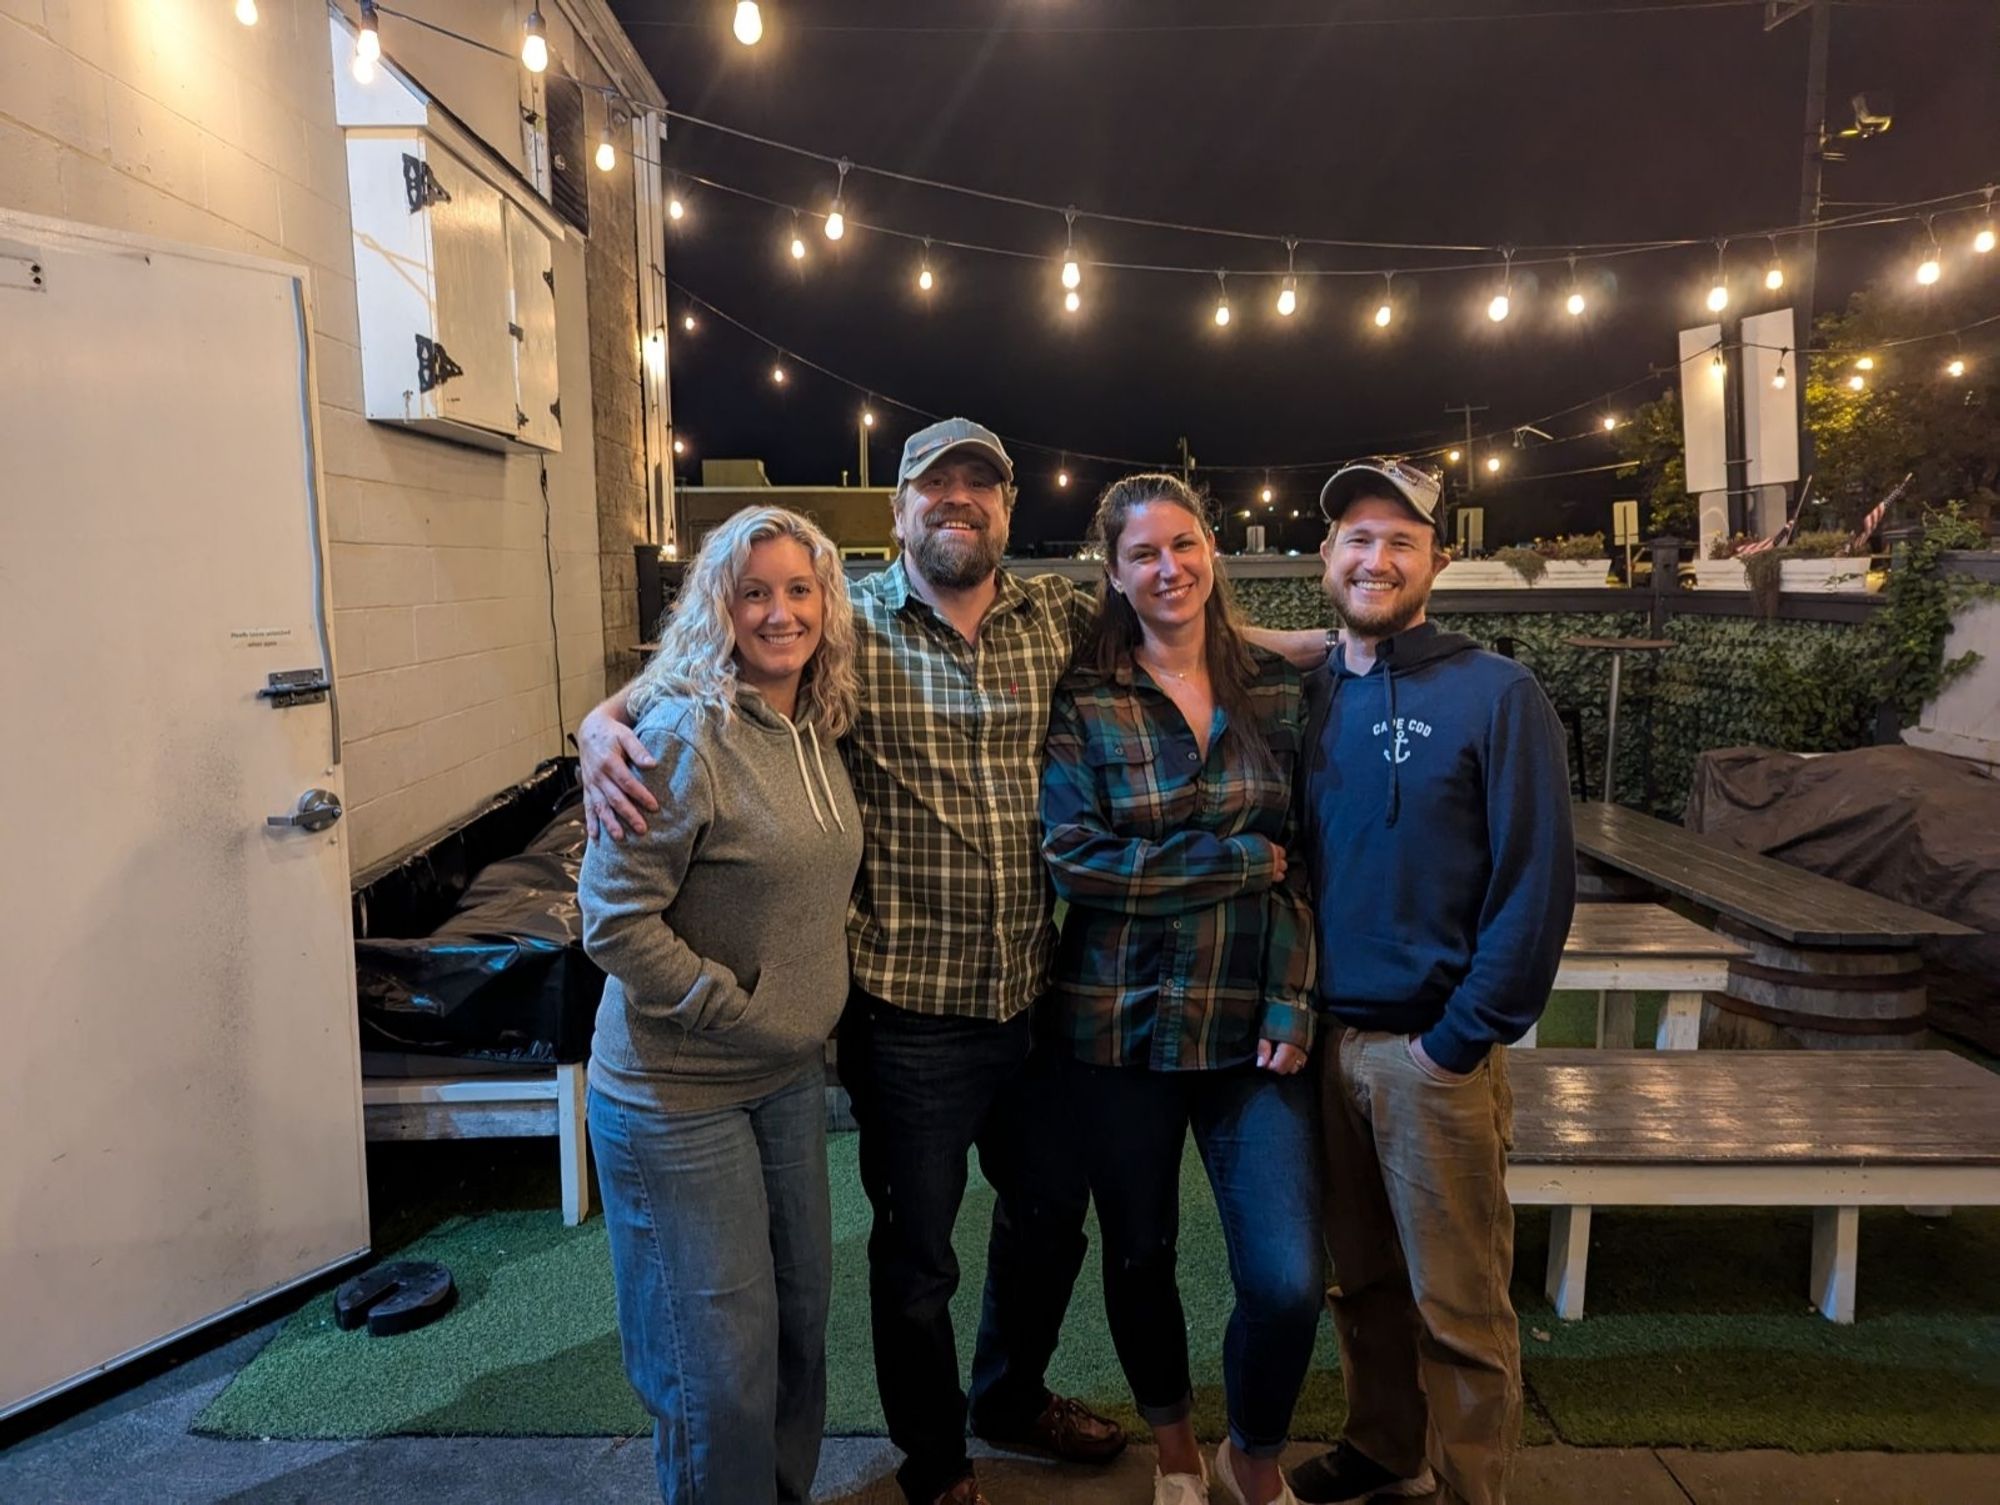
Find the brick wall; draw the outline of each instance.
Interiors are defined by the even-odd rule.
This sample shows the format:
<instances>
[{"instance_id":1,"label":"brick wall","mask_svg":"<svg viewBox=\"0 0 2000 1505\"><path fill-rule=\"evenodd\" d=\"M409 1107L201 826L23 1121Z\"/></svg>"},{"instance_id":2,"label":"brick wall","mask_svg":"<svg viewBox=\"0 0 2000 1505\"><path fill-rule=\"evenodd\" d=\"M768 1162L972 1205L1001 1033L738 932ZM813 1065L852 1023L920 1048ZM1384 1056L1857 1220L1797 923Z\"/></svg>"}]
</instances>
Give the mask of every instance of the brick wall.
<instances>
[{"instance_id":1,"label":"brick wall","mask_svg":"<svg viewBox=\"0 0 2000 1505\"><path fill-rule=\"evenodd\" d=\"M444 826L560 748L558 713L572 726L603 688L604 624L599 608L597 481L600 449L590 431L624 416L593 401L595 302L585 281L618 272L615 262L573 240L557 250L559 340L564 409L572 418L563 455L549 457L546 513L539 457L484 453L369 423L361 417L360 366L343 138L334 124L326 13L321 0L260 0L260 24L242 28L225 0L0 0L0 202L14 209L305 264L313 303L336 649L347 738L346 782L352 862L358 870ZM512 106L491 91L517 87L516 72L471 59L457 81L449 52L428 59L424 82L463 118L513 119ZM505 0L426 0L409 8L438 20L514 29ZM383 19L385 47L398 60L393 22ZM622 234L629 280L631 208Z\"/></svg>"}]
</instances>

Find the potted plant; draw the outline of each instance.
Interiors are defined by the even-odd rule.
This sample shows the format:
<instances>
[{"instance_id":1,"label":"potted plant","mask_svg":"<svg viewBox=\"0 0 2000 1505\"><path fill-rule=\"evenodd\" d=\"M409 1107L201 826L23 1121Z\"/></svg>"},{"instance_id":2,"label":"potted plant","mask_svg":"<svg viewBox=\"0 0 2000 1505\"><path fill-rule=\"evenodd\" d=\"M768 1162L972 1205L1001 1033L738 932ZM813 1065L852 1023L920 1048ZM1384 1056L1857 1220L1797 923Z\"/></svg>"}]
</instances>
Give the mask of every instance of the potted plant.
<instances>
[{"instance_id":1,"label":"potted plant","mask_svg":"<svg viewBox=\"0 0 2000 1505\"><path fill-rule=\"evenodd\" d=\"M1530 583L1511 561L1511 556L1524 551L1502 549L1489 556L1478 558L1465 558L1454 555L1449 566L1437 576L1436 588L1442 590L1490 590L1526 588Z\"/></svg>"},{"instance_id":2,"label":"potted plant","mask_svg":"<svg viewBox=\"0 0 2000 1505\"><path fill-rule=\"evenodd\" d=\"M1753 540L1749 534L1730 535L1718 534L1711 542L1703 557L1695 560L1695 588L1702 590L1744 590L1749 589L1744 560L1738 557L1738 551Z\"/></svg>"},{"instance_id":3,"label":"potted plant","mask_svg":"<svg viewBox=\"0 0 2000 1505\"><path fill-rule=\"evenodd\" d=\"M1536 539L1532 550L1546 562L1542 578L1548 584L1571 588L1606 587L1609 582L1610 562L1603 533L1599 531L1587 534L1559 536L1551 540Z\"/></svg>"},{"instance_id":4,"label":"potted plant","mask_svg":"<svg viewBox=\"0 0 2000 1505\"><path fill-rule=\"evenodd\" d=\"M1855 542L1851 534L1841 530L1799 532L1788 544L1771 551L1779 559L1779 588L1791 592L1867 592L1871 557L1854 553Z\"/></svg>"}]
</instances>

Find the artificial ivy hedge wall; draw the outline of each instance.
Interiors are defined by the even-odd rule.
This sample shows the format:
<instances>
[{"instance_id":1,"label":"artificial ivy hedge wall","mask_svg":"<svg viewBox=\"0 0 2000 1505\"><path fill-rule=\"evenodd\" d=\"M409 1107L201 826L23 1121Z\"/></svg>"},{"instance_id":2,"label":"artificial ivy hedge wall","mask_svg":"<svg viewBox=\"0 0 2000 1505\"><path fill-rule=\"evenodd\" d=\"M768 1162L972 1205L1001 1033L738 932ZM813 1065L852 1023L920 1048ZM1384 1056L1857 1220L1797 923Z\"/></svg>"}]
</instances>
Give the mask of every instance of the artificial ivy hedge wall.
<instances>
[{"instance_id":1,"label":"artificial ivy hedge wall","mask_svg":"<svg viewBox=\"0 0 2000 1505\"><path fill-rule=\"evenodd\" d=\"M1873 729L1874 700L1851 644L1856 627L1833 623L1704 616L1671 616L1665 633L1677 646L1659 654L1628 653L1624 672L1616 796L1621 803L1645 806L1650 758L1651 808L1676 818L1685 805L1698 753L1710 748L1755 744L1800 751L1835 751L1866 744ZM1652 635L1644 613L1481 613L1452 611L1444 596L1434 598L1436 621L1489 647L1502 637L1514 638L1516 656L1536 674L1567 722L1581 724L1593 798L1601 788L1610 653L1568 646L1570 636L1643 637ZM1316 580L1246 580L1231 583L1239 604L1250 621L1280 629L1328 625L1333 619Z\"/></svg>"}]
</instances>

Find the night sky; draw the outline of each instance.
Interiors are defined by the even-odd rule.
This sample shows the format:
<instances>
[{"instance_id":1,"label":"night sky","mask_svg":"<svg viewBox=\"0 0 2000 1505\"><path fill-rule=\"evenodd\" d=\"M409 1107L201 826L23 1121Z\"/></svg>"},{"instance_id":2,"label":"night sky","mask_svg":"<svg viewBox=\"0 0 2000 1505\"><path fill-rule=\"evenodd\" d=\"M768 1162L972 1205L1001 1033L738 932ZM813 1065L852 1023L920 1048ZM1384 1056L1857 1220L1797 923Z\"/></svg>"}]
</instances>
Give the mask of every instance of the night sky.
<instances>
[{"instance_id":1,"label":"night sky","mask_svg":"<svg viewBox=\"0 0 2000 1505\"><path fill-rule=\"evenodd\" d=\"M771 339L887 398L982 419L1015 443L1022 493L1015 543L1080 536L1095 490L1125 467L1076 458L1087 451L1167 464L1184 434L1220 507L1253 505L1268 467L1436 445L1461 431L1446 404L1489 404L1474 426L1497 431L1626 385L1675 360L1675 330L1700 322L1716 256L1711 244L1580 266L1594 308L1579 322L1563 311L1567 269L1514 273L1515 315L1498 327L1483 315L1499 270L1396 278L1397 321L1385 335L1370 325L1380 279L1302 279L1298 315L1282 321L1272 308L1286 235L1512 245L1734 235L1727 261L1740 311L1784 303L1760 285L1771 247L1752 231L1797 220L1809 19L1764 32L1760 4L1616 15L1620 0L1233 0L770 0L756 49L732 40L729 0L613 0L674 109L832 155L1041 202L1268 233L1254 242L1078 221L1084 258L1230 268L1231 327L1214 327L1214 277L1087 270L1080 316L1060 310L1061 217L851 174L849 215L898 229L1043 253L1030 261L938 249L930 299L915 291L918 247L856 228L836 248L802 218L810 261L792 264L788 214L714 190L688 188L689 218L669 230L669 279ZM1835 7L1828 79L1829 123L1845 124L1854 92L1894 97L1894 129L1826 168L1827 214L1948 194L2000 178L2000 4L1891 0ZM676 424L699 458L761 456L778 484L829 483L855 466L858 393L800 367L774 389L768 350L697 307L700 328L684 334L675 292L671 366ZM1610 477L1553 476L1611 460L1608 444L1592 439L1505 453L1506 477L1481 489L1489 546L1536 533L1607 526ZM675 121L664 154L669 169L824 212L836 174L802 159ZM1891 266L1914 265L1921 227L1901 225L1823 236L1819 306L1825 309ZM1277 543L1313 546L1312 503L1326 468L1273 473L1278 521L1307 512ZM1300 247L1300 269L1484 262L1494 258ZM1988 277L2000 311L2000 256L1971 260L1971 216L1939 221L1950 276ZM1108 28L1478 14L1506 19L1244 30L1113 30ZM880 399L872 463L881 484L917 418ZM1600 404L1544 425L1558 437L1583 432L1608 409ZM1608 406L1627 411L1666 379L1634 387ZM1057 449L1070 451L1071 489L1056 489Z\"/></svg>"}]
</instances>

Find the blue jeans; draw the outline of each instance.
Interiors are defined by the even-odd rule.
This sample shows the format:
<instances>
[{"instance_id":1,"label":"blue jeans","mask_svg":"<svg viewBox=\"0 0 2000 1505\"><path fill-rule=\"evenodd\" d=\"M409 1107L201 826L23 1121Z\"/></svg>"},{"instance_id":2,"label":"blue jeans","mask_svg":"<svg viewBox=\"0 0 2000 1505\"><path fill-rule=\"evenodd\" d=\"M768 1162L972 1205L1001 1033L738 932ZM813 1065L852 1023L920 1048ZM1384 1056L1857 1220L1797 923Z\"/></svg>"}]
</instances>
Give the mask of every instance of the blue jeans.
<instances>
[{"instance_id":1,"label":"blue jeans","mask_svg":"<svg viewBox=\"0 0 2000 1505\"><path fill-rule=\"evenodd\" d=\"M1005 1437L1023 1432L1047 1404L1044 1377L1085 1251L1089 1188L1061 1114L1061 1056L1034 1037L1033 1010L1005 1022L914 1014L855 988L839 1030L839 1066L859 1129L859 1171L874 1214L869 1247L871 1318L877 1381L891 1440L907 1455L897 1477L908 1500L926 1503L972 1471L965 1442L969 1408L973 1430ZM961 1387L950 1303L961 1273L950 1239L968 1181L968 1155L976 1147L982 1172L996 1194L970 1399Z\"/></svg>"},{"instance_id":2,"label":"blue jeans","mask_svg":"<svg viewBox=\"0 0 2000 1505\"><path fill-rule=\"evenodd\" d=\"M1209 1071L1161 1072L1139 1067L1106 1067L1070 1061L1073 1142L1087 1162L1103 1240L1104 1289L1108 1324L1140 1415L1153 1426L1181 1421L1193 1406L1186 1326L1176 1280L1181 1159L1191 1125L1221 1216L1236 1302L1224 1334L1224 1385L1231 1442L1246 1456L1275 1457L1284 1446L1296 1400L1309 1366L1326 1290L1320 1216L1320 1144L1317 1082L1310 1070L1283 1077L1248 1066Z\"/></svg>"},{"instance_id":3,"label":"blue jeans","mask_svg":"<svg viewBox=\"0 0 2000 1505\"><path fill-rule=\"evenodd\" d=\"M627 1377L654 1421L656 1463L662 1498L672 1505L759 1505L809 1501L823 1432L826 1387L824 1344L831 1285L831 1228L826 1162L824 1078L816 1063L793 1084L757 1102L713 1110L667 1113L634 1109L590 1093L588 1114L613 1262L621 1344Z\"/></svg>"}]
</instances>

